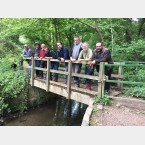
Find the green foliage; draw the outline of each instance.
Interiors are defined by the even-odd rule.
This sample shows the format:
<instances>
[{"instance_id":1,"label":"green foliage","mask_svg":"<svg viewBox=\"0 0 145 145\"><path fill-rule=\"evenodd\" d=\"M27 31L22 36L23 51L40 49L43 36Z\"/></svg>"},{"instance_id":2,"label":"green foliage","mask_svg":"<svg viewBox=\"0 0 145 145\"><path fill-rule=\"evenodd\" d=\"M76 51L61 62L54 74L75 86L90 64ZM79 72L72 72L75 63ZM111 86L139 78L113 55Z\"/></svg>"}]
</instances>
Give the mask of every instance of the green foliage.
<instances>
[{"instance_id":1,"label":"green foliage","mask_svg":"<svg viewBox=\"0 0 145 145\"><path fill-rule=\"evenodd\" d=\"M107 97L109 96L106 94L102 97L101 97L97 95L95 95L94 104L96 104L100 103L101 105L110 106L111 104L111 99Z\"/></svg>"},{"instance_id":2,"label":"green foliage","mask_svg":"<svg viewBox=\"0 0 145 145\"><path fill-rule=\"evenodd\" d=\"M143 87L131 87L127 89L126 89L122 92L125 92L123 93L129 96L140 98L145 98L145 88Z\"/></svg>"},{"instance_id":3,"label":"green foliage","mask_svg":"<svg viewBox=\"0 0 145 145\"><path fill-rule=\"evenodd\" d=\"M14 71L10 69L10 62L9 60L5 59L4 61L3 59L3 63L0 63L1 64L0 75L0 115L4 115L12 111L20 110L22 112L26 109L27 109L27 101L28 82L29 80L25 71L21 70Z\"/></svg>"},{"instance_id":4,"label":"green foliage","mask_svg":"<svg viewBox=\"0 0 145 145\"><path fill-rule=\"evenodd\" d=\"M136 40L138 41L133 41L129 44L130 43L125 43L121 46L117 46L116 44L113 54L115 55L113 57L114 61L144 61L145 53L145 41L143 40Z\"/></svg>"}]
</instances>

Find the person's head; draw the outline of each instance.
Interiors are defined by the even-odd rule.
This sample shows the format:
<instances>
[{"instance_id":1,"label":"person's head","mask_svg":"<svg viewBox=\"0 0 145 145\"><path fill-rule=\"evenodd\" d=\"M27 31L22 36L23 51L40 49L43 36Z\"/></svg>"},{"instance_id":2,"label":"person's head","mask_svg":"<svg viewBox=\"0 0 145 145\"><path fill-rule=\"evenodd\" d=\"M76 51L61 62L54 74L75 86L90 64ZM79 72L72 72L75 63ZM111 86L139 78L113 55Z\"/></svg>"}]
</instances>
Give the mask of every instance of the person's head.
<instances>
[{"instance_id":1,"label":"person's head","mask_svg":"<svg viewBox=\"0 0 145 145\"><path fill-rule=\"evenodd\" d=\"M74 42L75 44L79 44L80 42L80 38L77 36L74 37Z\"/></svg>"},{"instance_id":2,"label":"person's head","mask_svg":"<svg viewBox=\"0 0 145 145\"><path fill-rule=\"evenodd\" d=\"M35 42L34 46L35 46L36 49L40 48L40 46L39 42Z\"/></svg>"},{"instance_id":3,"label":"person's head","mask_svg":"<svg viewBox=\"0 0 145 145\"><path fill-rule=\"evenodd\" d=\"M28 49L31 49L31 47L32 46L28 45Z\"/></svg>"},{"instance_id":4,"label":"person's head","mask_svg":"<svg viewBox=\"0 0 145 145\"><path fill-rule=\"evenodd\" d=\"M24 45L24 49L28 50L26 49L28 49L28 45L26 44Z\"/></svg>"},{"instance_id":5,"label":"person's head","mask_svg":"<svg viewBox=\"0 0 145 145\"><path fill-rule=\"evenodd\" d=\"M84 52L87 52L89 48L89 44L87 42L83 42L85 43L82 43L82 48Z\"/></svg>"},{"instance_id":6,"label":"person's head","mask_svg":"<svg viewBox=\"0 0 145 145\"><path fill-rule=\"evenodd\" d=\"M45 47L44 51L45 49L45 53L48 53L49 50L48 47Z\"/></svg>"},{"instance_id":7,"label":"person's head","mask_svg":"<svg viewBox=\"0 0 145 145\"><path fill-rule=\"evenodd\" d=\"M63 47L63 43L61 42L57 42L57 48L61 49Z\"/></svg>"},{"instance_id":8,"label":"person's head","mask_svg":"<svg viewBox=\"0 0 145 145\"><path fill-rule=\"evenodd\" d=\"M96 43L96 50L99 51L103 49L103 46L101 42L97 42L99 43Z\"/></svg>"},{"instance_id":9,"label":"person's head","mask_svg":"<svg viewBox=\"0 0 145 145\"><path fill-rule=\"evenodd\" d=\"M46 46L44 45L46 44L41 44L41 48L44 50Z\"/></svg>"}]
</instances>

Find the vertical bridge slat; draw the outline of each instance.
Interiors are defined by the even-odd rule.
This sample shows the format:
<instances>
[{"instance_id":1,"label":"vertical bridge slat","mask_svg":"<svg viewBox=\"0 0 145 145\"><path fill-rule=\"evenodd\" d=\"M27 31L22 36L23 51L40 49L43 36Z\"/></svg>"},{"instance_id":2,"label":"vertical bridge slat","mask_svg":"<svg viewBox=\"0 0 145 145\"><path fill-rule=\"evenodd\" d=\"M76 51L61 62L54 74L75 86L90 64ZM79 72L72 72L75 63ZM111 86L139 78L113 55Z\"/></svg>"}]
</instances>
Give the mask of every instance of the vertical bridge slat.
<instances>
[{"instance_id":1,"label":"vertical bridge slat","mask_svg":"<svg viewBox=\"0 0 145 145\"><path fill-rule=\"evenodd\" d=\"M68 63L68 71L67 84L67 91L68 95L67 99L70 99L71 93L71 84L72 70L72 62L70 60Z\"/></svg>"},{"instance_id":2,"label":"vertical bridge slat","mask_svg":"<svg viewBox=\"0 0 145 145\"><path fill-rule=\"evenodd\" d=\"M47 70L46 83L46 91L48 92L49 91L50 81L50 59L48 57L47 62Z\"/></svg>"},{"instance_id":3,"label":"vertical bridge slat","mask_svg":"<svg viewBox=\"0 0 145 145\"><path fill-rule=\"evenodd\" d=\"M34 61L34 57L31 57L32 64L31 62L32 66L31 64L31 86L34 86L34 66L35 68L34 64L35 66Z\"/></svg>"}]
</instances>

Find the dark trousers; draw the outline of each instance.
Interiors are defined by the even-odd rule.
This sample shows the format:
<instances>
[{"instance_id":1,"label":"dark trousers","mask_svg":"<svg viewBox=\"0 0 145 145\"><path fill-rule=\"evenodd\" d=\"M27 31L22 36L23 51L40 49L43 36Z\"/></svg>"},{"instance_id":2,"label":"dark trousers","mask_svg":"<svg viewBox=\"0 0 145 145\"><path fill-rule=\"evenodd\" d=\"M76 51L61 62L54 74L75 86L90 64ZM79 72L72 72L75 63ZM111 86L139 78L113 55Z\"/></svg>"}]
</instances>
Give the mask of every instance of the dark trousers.
<instances>
[{"instance_id":1,"label":"dark trousers","mask_svg":"<svg viewBox=\"0 0 145 145\"><path fill-rule=\"evenodd\" d=\"M69 63L65 62L65 72L68 72L68 64ZM66 80L66 84L67 82L67 74L65 78ZM59 67L59 62L58 64L58 66L57 71ZM57 75L58 75L58 74L57 73Z\"/></svg>"},{"instance_id":2,"label":"dark trousers","mask_svg":"<svg viewBox=\"0 0 145 145\"><path fill-rule=\"evenodd\" d=\"M59 64L58 62L51 62L50 65L51 65L50 68L56 70L58 70ZM54 73L54 77L55 81L58 81L58 73ZM52 72L50 72L50 80L52 80Z\"/></svg>"},{"instance_id":3,"label":"dark trousers","mask_svg":"<svg viewBox=\"0 0 145 145\"><path fill-rule=\"evenodd\" d=\"M58 70L59 63L57 62L50 62L50 69ZM47 68L47 62L45 61L41 61L41 67L43 68ZM56 73L54 73L54 78L57 82L58 78L58 74ZM43 77L43 71L40 71L40 76ZM50 80L52 80L52 72L50 72Z\"/></svg>"},{"instance_id":4,"label":"dark trousers","mask_svg":"<svg viewBox=\"0 0 145 145\"><path fill-rule=\"evenodd\" d=\"M85 66L85 74L88 75L92 75L93 73L93 69L91 69L88 65L87 63ZM92 83L91 79L86 79L85 83L87 84L91 84Z\"/></svg>"},{"instance_id":5,"label":"dark trousers","mask_svg":"<svg viewBox=\"0 0 145 145\"><path fill-rule=\"evenodd\" d=\"M35 67L40 67L41 63L41 61L39 60L35 60ZM40 75L40 70L36 70L36 76L39 77Z\"/></svg>"},{"instance_id":6,"label":"dark trousers","mask_svg":"<svg viewBox=\"0 0 145 145\"><path fill-rule=\"evenodd\" d=\"M107 91L111 90L110 89L110 82L105 82L105 87L103 88ZM107 75L109 80L111 79L111 75L113 70L112 69L110 70L106 73L104 74Z\"/></svg>"}]
</instances>

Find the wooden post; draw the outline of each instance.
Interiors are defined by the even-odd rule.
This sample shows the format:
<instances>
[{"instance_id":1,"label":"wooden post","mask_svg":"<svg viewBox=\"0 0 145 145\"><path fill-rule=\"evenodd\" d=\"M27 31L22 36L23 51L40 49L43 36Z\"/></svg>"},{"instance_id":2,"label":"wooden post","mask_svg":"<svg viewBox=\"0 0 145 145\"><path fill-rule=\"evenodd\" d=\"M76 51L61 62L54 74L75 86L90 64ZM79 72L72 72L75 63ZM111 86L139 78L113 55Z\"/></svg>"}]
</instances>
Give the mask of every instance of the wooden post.
<instances>
[{"instance_id":1,"label":"wooden post","mask_svg":"<svg viewBox=\"0 0 145 145\"><path fill-rule=\"evenodd\" d=\"M34 86L34 64L35 66L34 61L34 57L31 57L32 64L31 62L32 66L31 64L31 86Z\"/></svg>"},{"instance_id":2,"label":"wooden post","mask_svg":"<svg viewBox=\"0 0 145 145\"><path fill-rule=\"evenodd\" d=\"M98 88L98 96L102 97L102 71L103 67L102 66L102 62L100 62L99 71L99 75Z\"/></svg>"},{"instance_id":3,"label":"wooden post","mask_svg":"<svg viewBox=\"0 0 145 145\"><path fill-rule=\"evenodd\" d=\"M120 77L122 74L122 66L119 66L118 71L118 76ZM120 91L121 90L123 89L123 84L119 83L117 83L117 85ZM117 79L120 81L122 79Z\"/></svg>"},{"instance_id":4,"label":"wooden post","mask_svg":"<svg viewBox=\"0 0 145 145\"><path fill-rule=\"evenodd\" d=\"M102 86L102 96L101 97L105 96L104 95L104 91L105 83L105 68L104 64L106 63L103 62L101 63L102 67L101 65L102 69L102 84L101 82Z\"/></svg>"},{"instance_id":5,"label":"wooden post","mask_svg":"<svg viewBox=\"0 0 145 145\"><path fill-rule=\"evenodd\" d=\"M50 81L50 59L48 57L47 62L47 71L46 84L46 91L48 92L49 91Z\"/></svg>"},{"instance_id":6,"label":"wooden post","mask_svg":"<svg viewBox=\"0 0 145 145\"><path fill-rule=\"evenodd\" d=\"M72 70L72 62L70 60L68 63L68 72L67 83L67 87L68 99L70 99L71 93L71 84Z\"/></svg>"}]
</instances>

